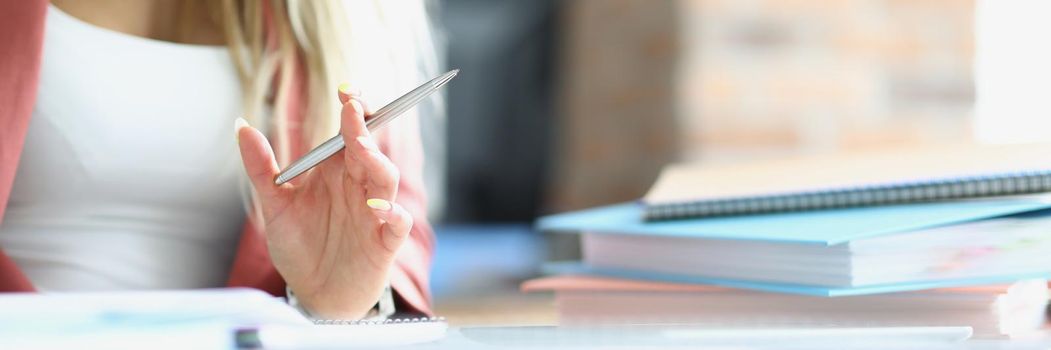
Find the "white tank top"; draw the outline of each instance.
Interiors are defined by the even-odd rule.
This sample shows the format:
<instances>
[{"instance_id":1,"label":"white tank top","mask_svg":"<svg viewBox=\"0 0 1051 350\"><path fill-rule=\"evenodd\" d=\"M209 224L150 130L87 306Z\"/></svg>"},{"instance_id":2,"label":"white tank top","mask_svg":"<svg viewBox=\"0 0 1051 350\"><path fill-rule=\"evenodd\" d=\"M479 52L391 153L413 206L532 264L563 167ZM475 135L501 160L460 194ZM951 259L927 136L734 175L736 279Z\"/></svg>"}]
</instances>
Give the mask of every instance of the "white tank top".
<instances>
[{"instance_id":1,"label":"white tank top","mask_svg":"<svg viewBox=\"0 0 1051 350\"><path fill-rule=\"evenodd\" d=\"M176 44L142 38L100 28L77 19L51 6L47 18L43 60L38 95L4 220L0 227L0 245L39 289L56 291L220 287L226 280L245 215L237 185L241 167L232 125L240 110L241 91L232 62L224 47Z\"/></svg>"}]
</instances>

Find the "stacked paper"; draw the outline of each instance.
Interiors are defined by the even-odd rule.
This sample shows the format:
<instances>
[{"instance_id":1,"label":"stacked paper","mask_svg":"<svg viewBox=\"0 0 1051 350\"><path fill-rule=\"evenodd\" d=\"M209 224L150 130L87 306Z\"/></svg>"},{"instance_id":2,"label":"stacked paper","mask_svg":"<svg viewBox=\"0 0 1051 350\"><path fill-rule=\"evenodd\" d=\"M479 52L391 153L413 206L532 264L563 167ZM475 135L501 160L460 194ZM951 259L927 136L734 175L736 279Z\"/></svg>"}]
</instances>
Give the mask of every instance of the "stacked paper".
<instances>
[{"instance_id":1,"label":"stacked paper","mask_svg":"<svg viewBox=\"0 0 1051 350\"><path fill-rule=\"evenodd\" d=\"M835 287L848 287L1009 275L1045 270L1051 265L1051 216L1040 214L1012 216L855 240L832 246L751 241L589 233L583 235L584 261L591 266L627 269L686 275Z\"/></svg>"},{"instance_id":2,"label":"stacked paper","mask_svg":"<svg viewBox=\"0 0 1051 350\"><path fill-rule=\"evenodd\" d=\"M768 291L831 296L853 295L1015 282L1022 279L1051 277L1051 211L1045 211L1049 206L1043 197L1015 197L1001 199L919 204L646 223L641 220L641 208L635 204L626 204L546 217L539 222L541 230L583 233L583 262L579 265L548 267L553 272L591 273L633 278L711 284Z\"/></svg>"},{"instance_id":3,"label":"stacked paper","mask_svg":"<svg viewBox=\"0 0 1051 350\"><path fill-rule=\"evenodd\" d=\"M642 205L631 203L550 216L539 220L540 230L581 234L583 261L551 263L544 267L548 273L564 276L532 281L523 287L528 290L554 290L563 325L686 324L707 328L892 327L972 327L976 336L986 337L1017 334L1039 328L1044 322L1048 298L1047 279L1051 278L1051 204L1042 196L1018 196L987 199L926 203L653 222L644 222Z\"/></svg>"},{"instance_id":4,"label":"stacked paper","mask_svg":"<svg viewBox=\"0 0 1051 350\"><path fill-rule=\"evenodd\" d=\"M689 324L706 328L788 328L811 327L825 328L966 326L972 327L976 336L991 337L1024 333L1042 327L1048 296L1046 282L1042 280L1021 281L1010 285L944 289L835 298L769 293L700 285L647 282L619 279L577 276L560 276L533 280L525 283L522 289L528 292L554 291L561 325L570 326L665 324Z\"/></svg>"}]
</instances>

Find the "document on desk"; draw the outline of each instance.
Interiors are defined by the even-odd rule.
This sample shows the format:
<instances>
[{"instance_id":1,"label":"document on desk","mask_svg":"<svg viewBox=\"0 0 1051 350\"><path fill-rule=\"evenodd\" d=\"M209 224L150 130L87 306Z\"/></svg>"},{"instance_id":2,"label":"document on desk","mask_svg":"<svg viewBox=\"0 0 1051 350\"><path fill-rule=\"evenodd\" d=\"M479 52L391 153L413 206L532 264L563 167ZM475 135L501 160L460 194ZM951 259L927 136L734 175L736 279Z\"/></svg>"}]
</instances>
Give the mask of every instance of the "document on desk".
<instances>
[{"instance_id":1,"label":"document on desk","mask_svg":"<svg viewBox=\"0 0 1051 350\"><path fill-rule=\"evenodd\" d=\"M17 293L0 296L0 348L158 348L229 349L233 347L263 347L274 349L308 346L312 348L350 348L368 346L401 345L432 341L443 337L447 325L440 321L371 323L353 321L319 325L312 322L282 300L254 289L216 289L211 290L60 293Z\"/></svg>"}]
</instances>

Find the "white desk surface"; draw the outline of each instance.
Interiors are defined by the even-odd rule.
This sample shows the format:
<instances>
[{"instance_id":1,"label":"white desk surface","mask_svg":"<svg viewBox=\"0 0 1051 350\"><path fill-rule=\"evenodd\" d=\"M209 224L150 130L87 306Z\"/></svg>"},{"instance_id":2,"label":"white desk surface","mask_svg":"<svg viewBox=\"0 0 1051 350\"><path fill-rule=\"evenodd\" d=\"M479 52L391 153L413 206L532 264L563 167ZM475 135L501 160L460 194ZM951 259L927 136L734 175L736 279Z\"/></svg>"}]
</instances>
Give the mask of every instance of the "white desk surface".
<instances>
[{"instance_id":1,"label":"white desk surface","mask_svg":"<svg viewBox=\"0 0 1051 350\"><path fill-rule=\"evenodd\" d=\"M995 350L1051 349L1051 334L1046 334L1040 339L1002 340L971 340L955 343L896 343L892 340L854 339L838 342L817 343L813 342L783 342L743 341L730 344L705 343L699 342L675 345L658 341L654 342L615 342L612 338L604 341L590 342L580 339L545 340L535 339L525 343L512 339L497 340L491 339L480 339L472 336L470 328L451 328L447 337L441 341L431 344L421 345L413 348L430 349L585 349L589 348L646 349L657 347L668 348L715 349L871 349L928 349Z\"/></svg>"}]
</instances>

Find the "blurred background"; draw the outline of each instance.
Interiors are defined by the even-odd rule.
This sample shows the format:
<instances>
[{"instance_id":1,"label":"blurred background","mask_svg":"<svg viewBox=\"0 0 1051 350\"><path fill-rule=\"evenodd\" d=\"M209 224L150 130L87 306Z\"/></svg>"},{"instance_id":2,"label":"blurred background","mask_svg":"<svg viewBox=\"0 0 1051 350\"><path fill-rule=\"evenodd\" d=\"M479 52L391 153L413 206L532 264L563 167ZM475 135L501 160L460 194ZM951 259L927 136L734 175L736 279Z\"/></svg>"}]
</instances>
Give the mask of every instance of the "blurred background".
<instances>
[{"instance_id":1,"label":"blurred background","mask_svg":"<svg viewBox=\"0 0 1051 350\"><path fill-rule=\"evenodd\" d=\"M463 75L447 89L444 157L428 160L440 183L431 182L439 240L433 285L440 312L455 313L457 306L478 301L476 296L517 289L518 282L537 273L541 261L574 256L575 237L545 237L529 229L537 215L637 199L649 188L663 165L678 161L724 162L877 147L940 143L1033 141L1051 139L1051 94L1045 84L1051 80L1051 48L1043 34L1051 33L1051 2L1039 0L494 0L441 0L431 3L434 24L442 42L445 66L463 69Z\"/></svg>"}]
</instances>

